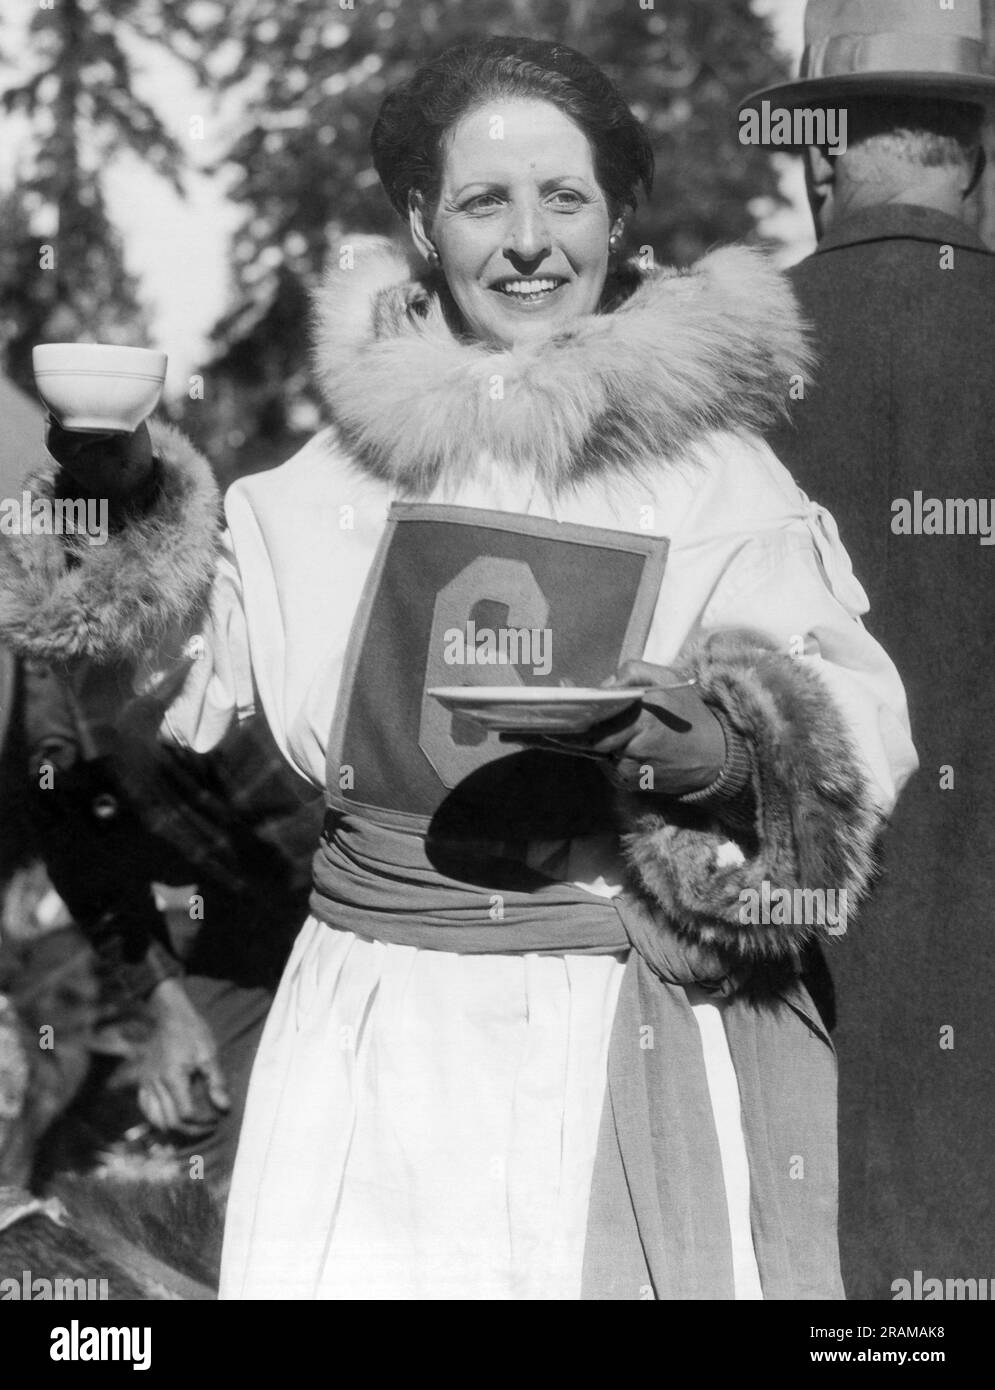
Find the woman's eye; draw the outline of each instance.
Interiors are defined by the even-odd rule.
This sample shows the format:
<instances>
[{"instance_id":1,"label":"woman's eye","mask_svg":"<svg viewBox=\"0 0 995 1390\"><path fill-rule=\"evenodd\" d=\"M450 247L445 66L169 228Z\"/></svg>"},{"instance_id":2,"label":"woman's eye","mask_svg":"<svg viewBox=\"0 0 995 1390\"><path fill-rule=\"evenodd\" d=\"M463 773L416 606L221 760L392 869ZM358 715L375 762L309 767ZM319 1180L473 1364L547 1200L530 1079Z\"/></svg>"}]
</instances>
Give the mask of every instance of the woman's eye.
<instances>
[{"instance_id":1,"label":"woman's eye","mask_svg":"<svg viewBox=\"0 0 995 1390\"><path fill-rule=\"evenodd\" d=\"M501 203L497 194L480 194L470 199L464 206L464 210L471 213L478 212L484 213L492 210Z\"/></svg>"},{"instance_id":2,"label":"woman's eye","mask_svg":"<svg viewBox=\"0 0 995 1390\"><path fill-rule=\"evenodd\" d=\"M578 207L582 204L584 200L580 194L573 190L567 189L561 189L552 194L550 200L555 206L565 208L573 208Z\"/></svg>"}]
</instances>

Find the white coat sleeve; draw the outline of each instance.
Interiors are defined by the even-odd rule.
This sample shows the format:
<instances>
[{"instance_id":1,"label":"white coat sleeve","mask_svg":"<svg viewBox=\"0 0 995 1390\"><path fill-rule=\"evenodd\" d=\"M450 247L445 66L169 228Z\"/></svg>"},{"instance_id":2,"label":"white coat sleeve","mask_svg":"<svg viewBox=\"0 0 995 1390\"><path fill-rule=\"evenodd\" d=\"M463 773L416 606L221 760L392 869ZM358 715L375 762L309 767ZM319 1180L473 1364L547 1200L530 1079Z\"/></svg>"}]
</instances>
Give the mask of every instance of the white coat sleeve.
<instances>
[{"instance_id":1,"label":"white coat sleeve","mask_svg":"<svg viewBox=\"0 0 995 1390\"><path fill-rule=\"evenodd\" d=\"M883 813L889 814L902 787L918 765L912 741L905 691L894 664L860 619L869 605L854 575L830 514L812 505L807 527L796 526L758 537L740 551L713 593L700 621L702 634L731 629L752 629L764 634L777 648L818 674L830 691L842 715L866 771L875 802Z\"/></svg>"},{"instance_id":2,"label":"white coat sleeve","mask_svg":"<svg viewBox=\"0 0 995 1390\"><path fill-rule=\"evenodd\" d=\"M136 694L155 694L165 707L160 733L163 738L197 752L206 752L220 742L235 720L249 718L257 706L240 579L228 531L222 534L213 582L200 615L172 633L147 659L136 683Z\"/></svg>"}]
</instances>

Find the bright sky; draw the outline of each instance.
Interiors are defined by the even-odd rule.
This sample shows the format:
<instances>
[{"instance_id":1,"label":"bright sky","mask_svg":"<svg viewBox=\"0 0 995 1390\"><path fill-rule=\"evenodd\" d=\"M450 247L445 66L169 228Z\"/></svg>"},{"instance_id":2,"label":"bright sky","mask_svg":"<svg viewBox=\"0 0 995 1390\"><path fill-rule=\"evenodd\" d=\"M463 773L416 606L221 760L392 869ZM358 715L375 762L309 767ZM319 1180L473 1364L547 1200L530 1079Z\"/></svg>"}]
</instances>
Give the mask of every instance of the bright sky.
<instances>
[{"instance_id":1,"label":"bright sky","mask_svg":"<svg viewBox=\"0 0 995 1390\"><path fill-rule=\"evenodd\" d=\"M189 373L204 359L209 329L228 305L228 241L239 214L225 199L222 182L201 172L188 176L188 197L183 201L137 161L129 159L107 170L106 187L110 214L123 233L130 268L139 275L152 313L156 344L168 352L167 395L185 393ZM142 75L145 91L167 125L191 153L191 163L201 168L229 142L231 127L181 65L158 50L149 50ZM782 259L789 264L807 252L813 244L799 162L782 155L782 186L794 205L790 211L764 219L763 230L788 242ZM800 51L804 0L752 0L757 11L771 13L784 49L797 60ZM5 141L7 156L0 149L0 176L8 178L15 141ZM198 138L197 117L203 122L203 138Z\"/></svg>"},{"instance_id":2,"label":"bright sky","mask_svg":"<svg viewBox=\"0 0 995 1390\"><path fill-rule=\"evenodd\" d=\"M226 200L222 179L198 171L186 177L187 197L181 198L136 159L128 159L108 170L105 187L110 215L122 231L130 266L141 278L160 346L168 353L167 395L185 394L189 374L205 359L209 330L229 305L228 249L230 236L239 219L239 209ZM184 66L155 51L155 108L188 153L193 169L202 170L225 146L230 128Z\"/></svg>"},{"instance_id":3,"label":"bright sky","mask_svg":"<svg viewBox=\"0 0 995 1390\"><path fill-rule=\"evenodd\" d=\"M790 207L764 218L760 226L766 234L780 238L785 244L778 259L785 265L791 265L814 249L815 237L807 201L802 160L795 156L776 153L774 160L780 174L780 189L790 201ZM805 0L752 0L752 8L757 12L771 17L782 50L792 59L796 70L802 53Z\"/></svg>"}]
</instances>

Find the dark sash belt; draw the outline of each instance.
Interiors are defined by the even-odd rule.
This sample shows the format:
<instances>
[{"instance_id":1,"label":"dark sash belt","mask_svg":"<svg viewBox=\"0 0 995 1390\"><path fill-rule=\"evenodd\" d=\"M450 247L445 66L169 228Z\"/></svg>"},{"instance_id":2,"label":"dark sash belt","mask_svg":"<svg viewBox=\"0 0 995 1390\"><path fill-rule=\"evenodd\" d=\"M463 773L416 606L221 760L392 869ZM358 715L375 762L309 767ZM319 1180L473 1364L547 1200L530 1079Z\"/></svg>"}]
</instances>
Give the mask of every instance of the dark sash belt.
<instances>
[{"instance_id":1,"label":"dark sash belt","mask_svg":"<svg viewBox=\"0 0 995 1390\"><path fill-rule=\"evenodd\" d=\"M734 1295L732 1250L722 1169L699 1032L685 987L697 984L722 995L728 983L627 893L608 900L529 870L514 858L498 859L483 846L460 846L461 878L451 877L437 866L453 864L453 849L355 817L333 817L315 857L311 911L327 925L370 940L459 953L612 954L629 950L609 1045L607 1080L593 1178L585 1249L583 1299L731 1299ZM798 983L758 1002L734 995L725 1000L723 1017L741 1095L743 1124L750 1167L753 1240L765 1299L842 1299L836 1240L836 1085L834 1052L803 987Z\"/></svg>"}]
</instances>

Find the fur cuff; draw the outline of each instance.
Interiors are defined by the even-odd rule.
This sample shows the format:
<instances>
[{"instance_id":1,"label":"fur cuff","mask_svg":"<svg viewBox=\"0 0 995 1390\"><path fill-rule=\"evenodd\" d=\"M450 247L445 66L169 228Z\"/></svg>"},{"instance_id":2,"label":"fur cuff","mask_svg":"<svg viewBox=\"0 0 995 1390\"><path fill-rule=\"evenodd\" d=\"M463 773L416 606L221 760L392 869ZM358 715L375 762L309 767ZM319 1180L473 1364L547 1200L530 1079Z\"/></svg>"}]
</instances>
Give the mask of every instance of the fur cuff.
<instances>
[{"instance_id":1,"label":"fur cuff","mask_svg":"<svg viewBox=\"0 0 995 1390\"><path fill-rule=\"evenodd\" d=\"M872 879L880 818L843 718L817 673L777 649L762 635L741 631L717 634L684 656L675 668L695 677L704 700L717 707L750 748L756 817L752 831L736 831L736 843L717 823L692 806L631 795L623 798L623 848L637 888L678 932L697 944L717 948L731 964L796 959L807 941L828 931L838 935Z\"/></svg>"},{"instance_id":2,"label":"fur cuff","mask_svg":"<svg viewBox=\"0 0 995 1390\"><path fill-rule=\"evenodd\" d=\"M130 514L97 545L85 537L32 532L0 537L0 634L18 652L58 662L86 656L100 663L133 657L157 643L172 623L183 621L203 602L214 573L220 515L218 489L208 464L179 431L165 424L149 425L158 468L157 490L151 505L140 514ZM33 498L54 498L57 470L53 465L25 479L24 490Z\"/></svg>"}]
</instances>

